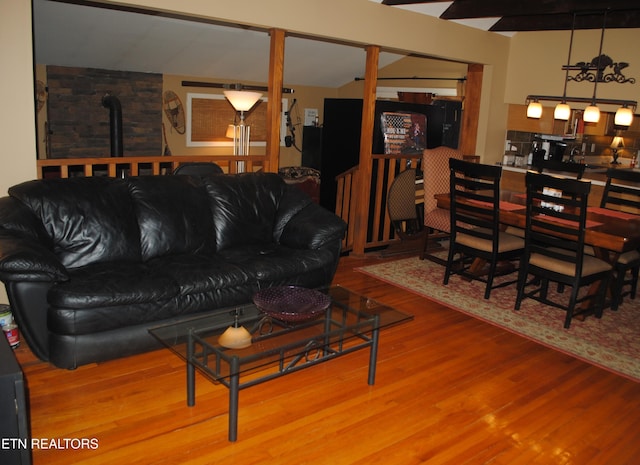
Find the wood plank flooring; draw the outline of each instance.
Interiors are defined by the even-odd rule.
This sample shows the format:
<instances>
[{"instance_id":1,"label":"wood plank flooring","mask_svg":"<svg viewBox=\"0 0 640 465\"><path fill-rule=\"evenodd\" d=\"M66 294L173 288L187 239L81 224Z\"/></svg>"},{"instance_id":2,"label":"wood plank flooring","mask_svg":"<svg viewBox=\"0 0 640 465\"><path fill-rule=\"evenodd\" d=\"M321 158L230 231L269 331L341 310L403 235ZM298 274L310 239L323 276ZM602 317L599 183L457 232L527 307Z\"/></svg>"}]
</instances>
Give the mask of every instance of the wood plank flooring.
<instances>
[{"instance_id":1,"label":"wood plank flooring","mask_svg":"<svg viewBox=\"0 0 640 465\"><path fill-rule=\"evenodd\" d=\"M33 450L34 465L77 464L311 464L473 464L512 465L527 464L628 465L640 463L640 385L356 272L353 267L381 261L374 257L342 259L334 282L415 315L414 321L381 332L376 385L367 386L368 351L362 351L240 392L238 442L227 442L227 388L211 384L198 374L195 407L185 406L185 371L182 362L167 349L70 371L53 368L35 359L24 345L16 350L29 384L32 437L49 440L56 438L95 438L98 448L81 450L48 448Z\"/></svg>"}]
</instances>

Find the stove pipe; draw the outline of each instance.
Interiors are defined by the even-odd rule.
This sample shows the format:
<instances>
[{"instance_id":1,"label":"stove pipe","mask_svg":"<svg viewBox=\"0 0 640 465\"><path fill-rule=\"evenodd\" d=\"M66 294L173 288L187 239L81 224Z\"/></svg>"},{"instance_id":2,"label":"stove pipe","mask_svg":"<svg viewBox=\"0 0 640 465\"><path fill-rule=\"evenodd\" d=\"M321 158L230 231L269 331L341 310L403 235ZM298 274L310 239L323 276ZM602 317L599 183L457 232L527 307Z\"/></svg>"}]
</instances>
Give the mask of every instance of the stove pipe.
<instances>
[{"instance_id":1,"label":"stove pipe","mask_svg":"<svg viewBox=\"0 0 640 465\"><path fill-rule=\"evenodd\" d=\"M123 147L122 124L122 111L120 102L118 98L107 93L102 100L102 105L110 110L110 135L111 157L123 157Z\"/></svg>"}]
</instances>

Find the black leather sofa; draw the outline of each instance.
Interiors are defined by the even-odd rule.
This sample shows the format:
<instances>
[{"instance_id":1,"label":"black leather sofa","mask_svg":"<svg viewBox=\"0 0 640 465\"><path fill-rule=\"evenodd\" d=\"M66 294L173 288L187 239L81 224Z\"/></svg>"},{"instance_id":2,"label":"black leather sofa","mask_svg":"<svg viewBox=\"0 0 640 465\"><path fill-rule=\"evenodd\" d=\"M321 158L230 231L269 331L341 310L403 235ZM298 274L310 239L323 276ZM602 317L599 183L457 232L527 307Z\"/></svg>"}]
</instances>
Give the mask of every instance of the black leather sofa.
<instances>
[{"instance_id":1,"label":"black leather sofa","mask_svg":"<svg viewBox=\"0 0 640 465\"><path fill-rule=\"evenodd\" d=\"M252 173L237 175L216 175L208 177L174 176L146 176L126 178L86 177L29 181L9 188L9 196L0 198L0 279L4 282L14 316L24 339L39 358L62 368L72 369L84 364L103 361L155 349L160 346L147 331L150 327L249 302L256 291L269 286L296 285L312 288L330 285L336 269L346 226L337 216L314 203L304 193L287 184L275 173Z\"/></svg>"}]
</instances>

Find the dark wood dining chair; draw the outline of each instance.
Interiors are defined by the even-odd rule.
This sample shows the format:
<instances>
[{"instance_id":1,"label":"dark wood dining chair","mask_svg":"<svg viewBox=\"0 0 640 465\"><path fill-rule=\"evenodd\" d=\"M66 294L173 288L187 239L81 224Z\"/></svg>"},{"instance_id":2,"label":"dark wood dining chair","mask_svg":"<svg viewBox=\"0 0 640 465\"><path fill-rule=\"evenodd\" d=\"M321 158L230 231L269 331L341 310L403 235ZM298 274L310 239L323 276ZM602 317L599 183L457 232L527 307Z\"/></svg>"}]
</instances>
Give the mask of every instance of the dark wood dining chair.
<instances>
[{"instance_id":1,"label":"dark wood dining chair","mask_svg":"<svg viewBox=\"0 0 640 465\"><path fill-rule=\"evenodd\" d=\"M223 174L223 170L220 166L213 162L186 162L180 164L173 172L174 175L208 176L210 175Z\"/></svg>"},{"instance_id":2,"label":"dark wood dining chair","mask_svg":"<svg viewBox=\"0 0 640 465\"><path fill-rule=\"evenodd\" d=\"M423 154L422 166L423 174L424 206L423 222L424 226L423 243L419 257L421 260L425 258L440 264L447 264L444 260L428 251L436 241L448 239L450 230L450 215L448 210L437 206L437 200L433 197L437 194L444 194L449 192L449 162L450 158L463 160L462 151L444 146L431 149L424 149Z\"/></svg>"},{"instance_id":3,"label":"dark wood dining chair","mask_svg":"<svg viewBox=\"0 0 640 465\"><path fill-rule=\"evenodd\" d=\"M456 274L486 282L484 298L488 299L493 288L501 287L516 283L516 279L504 281L494 285L494 278L516 272L517 266L505 266L504 263L498 269L498 262L511 262L521 257L524 247L524 239L501 231L499 206L500 198L500 182L502 171L501 166L481 164L454 159L450 159L450 240L448 257L443 285L447 285L451 275ZM487 263L489 268L486 275L476 268L478 260L482 263Z\"/></svg>"},{"instance_id":4,"label":"dark wood dining chair","mask_svg":"<svg viewBox=\"0 0 640 465\"><path fill-rule=\"evenodd\" d=\"M525 176L526 192L527 197L526 204L525 249L520 265L517 296L514 310L519 310L524 299L529 298L565 310L564 328L569 328L573 316L583 313L594 313L599 319L602 315L606 290L612 268L608 262L585 253L584 244L588 198L591 186L589 181L569 179L528 171ZM555 282L561 285L571 287L569 302L560 301L560 295L555 301L550 299L548 292L549 282ZM600 282L597 292L590 292L579 296L580 288ZM578 309L576 305L584 303L586 307Z\"/></svg>"},{"instance_id":5,"label":"dark wood dining chair","mask_svg":"<svg viewBox=\"0 0 640 465\"><path fill-rule=\"evenodd\" d=\"M622 212L628 212L640 215L640 171L615 168L608 168L607 173L607 179L599 207ZM614 264L614 272L611 295L611 310L617 310L624 297L629 296L632 300L636 296L638 280L640 272L640 251L634 249L620 254Z\"/></svg>"},{"instance_id":6,"label":"dark wood dining chair","mask_svg":"<svg viewBox=\"0 0 640 465\"><path fill-rule=\"evenodd\" d=\"M416 169L411 168L403 171L397 175L391 184L387 196L387 208L390 220L395 233L401 241L406 241L423 239L424 232L424 228L420 221L416 204Z\"/></svg>"}]
</instances>

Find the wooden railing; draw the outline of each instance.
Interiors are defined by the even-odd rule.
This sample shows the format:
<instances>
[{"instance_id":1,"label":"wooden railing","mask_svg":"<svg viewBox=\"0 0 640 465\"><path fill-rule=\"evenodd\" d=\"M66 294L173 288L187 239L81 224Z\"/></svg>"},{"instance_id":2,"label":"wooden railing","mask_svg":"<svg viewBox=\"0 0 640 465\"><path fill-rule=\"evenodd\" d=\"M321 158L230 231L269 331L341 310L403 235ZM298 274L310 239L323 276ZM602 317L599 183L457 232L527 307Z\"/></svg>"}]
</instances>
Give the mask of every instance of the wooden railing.
<instances>
[{"instance_id":1,"label":"wooden railing","mask_svg":"<svg viewBox=\"0 0 640 465\"><path fill-rule=\"evenodd\" d=\"M422 158L422 154L408 155L379 155L373 154L372 159L373 163L371 189L370 193L367 235L365 250L388 245L397 240L395 236L387 210L386 196L390 186L397 175L408 168L418 168L418 161ZM348 225L347 233L343 241L343 251L347 252L352 250L355 227L355 222L352 217L356 204L359 200L355 196L355 188L359 169L355 167L336 176L337 186L336 207L335 211ZM420 184L418 181L415 200L419 203L422 199Z\"/></svg>"},{"instance_id":2,"label":"wooden railing","mask_svg":"<svg viewBox=\"0 0 640 465\"><path fill-rule=\"evenodd\" d=\"M422 158L422 154L408 155L374 155L372 157L372 176L368 210L368 224L365 245L365 250L389 245L398 240L392 226L388 213L386 199L389 188L397 175L408 168L419 168L419 162ZM336 177L337 185L336 207L335 211L348 225L347 233L343 241L343 251L352 251L356 224L353 218L356 204L363 200L356 198L354 189L356 185L358 173L358 167L356 166ZM418 170L419 176L416 183L416 204L424 203L422 172ZM480 157L476 155L464 155L465 160L478 163ZM425 173L424 177L428 179L430 173ZM422 213L418 207L418 214Z\"/></svg>"},{"instance_id":3,"label":"wooden railing","mask_svg":"<svg viewBox=\"0 0 640 465\"><path fill-rule=\"evenodd\" d=\"M182 163L207 161L216 163L222 168L224 172L232 174L241 172L264 171L270 171L269 161L265 155L235 156L231 155L201 156L177 156L150 156L126 157L45 159L37 161L38 178L53 177L67 178L73 176L107 176L112 177L169 174Z\"/></svg>"}]
</instances>

